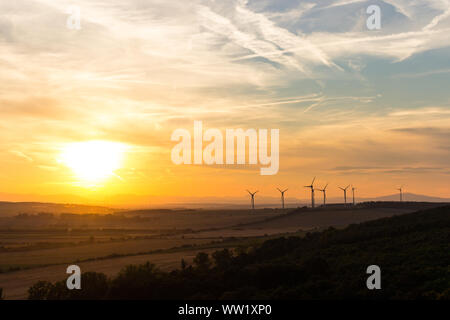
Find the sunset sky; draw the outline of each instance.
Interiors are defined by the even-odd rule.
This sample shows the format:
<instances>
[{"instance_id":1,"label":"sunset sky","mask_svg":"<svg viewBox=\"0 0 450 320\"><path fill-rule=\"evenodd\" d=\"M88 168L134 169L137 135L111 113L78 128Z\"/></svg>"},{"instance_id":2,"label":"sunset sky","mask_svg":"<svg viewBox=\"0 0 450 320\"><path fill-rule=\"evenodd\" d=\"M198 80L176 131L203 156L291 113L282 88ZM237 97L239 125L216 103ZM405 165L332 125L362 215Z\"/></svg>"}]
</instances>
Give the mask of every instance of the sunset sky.
<instances>
[{"instance_id":1,"label":"sunset sky","mask_svg":"<svg viewBox=\"0 0 450 320\"><path fill-rule=\"evenodd\" d=\"M289 196L306 199L310 195L304 187L316 175L318 188L330 182L329 197L340 196L342 192L336 187L354 184L361 196L370 197L396 193L399 186L404 185L407 192L450 198L450 0L323 1L265 0L254 1L234 0L177 1L105 0L16 0L0 2L0 200L17 199L63 201L70 195L101 203L133 202L133 194L161 202L177 199L201 201L210 197L248 198L245 189L259 189L262 195L278 197L277 187L289 188ZM260 176L259 165L232 166L176 165L171 162L171 150L176 143L169 139L176 128L184 128L192 132L194 120L202 120L204 128L280 129L280 169L276 176ZM366 8L374 4L381 8L381 30L368 30ZM67 24L71 4L80 7L81 30L68 29ZM100 156L89 162L91 172L76 169L103 148L113 161ZM103 179L94 179L109 169L113 174Z\"/></svg>"}]
</instances>

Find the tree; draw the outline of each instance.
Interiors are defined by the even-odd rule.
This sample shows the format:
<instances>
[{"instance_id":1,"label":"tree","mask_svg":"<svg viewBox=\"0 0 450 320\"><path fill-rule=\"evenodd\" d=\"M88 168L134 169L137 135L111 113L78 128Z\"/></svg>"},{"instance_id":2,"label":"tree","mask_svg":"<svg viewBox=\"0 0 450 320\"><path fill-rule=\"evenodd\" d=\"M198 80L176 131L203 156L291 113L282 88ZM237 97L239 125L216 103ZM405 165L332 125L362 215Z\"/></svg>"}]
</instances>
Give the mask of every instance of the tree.
<instances>
[{"instance_id":1,"label":"tree","mask_svg":"<svg viewBox=\"0 0 450 320\"><path fill-rule=\"evenodd\" d=\"M53 284L47 281L39 281L28 289L28 299L31 300L92 300L105 298L109 285L105 274L93 272L85 272L81 278L81 289L79 290L75 289L71 290L68 289L65 280L59 281Z\"/></svg>"},{"instance_id":2,"label":"tree","mask_svg":"<svg viewBox=\"0 0 450 320\"><path fill-rule=\"evenodd\" d=\"M218 268L224 270L228 268L231 264L233 255L232 254L227 248L224 249L220 251L215 251L212 255L213 258L215 263Z\"/></svg>"},{"instance_id":3,"label":"tree","mask_svg":"<svg viewBox=\"0 0 450 320\"><path fill-rule=\"evenodd\" d=\"M68 290L64 280L64 290L68 295L68 299L81 300L93 300L100 299L104 298L108 290L109 284L106 275L102 273L92 272L87 272L82 274L81 281L81 290Z\"/></svg>"},{"instance_id":4,"label":"tree","mask_svg":"<svg viewBox=\"0 0 450 320\"><path fill-rule=\"evenodd\" d=\"M196 256L193 261L198 270L205 271L209 269L211 265L211 262L208 254L203 252L199 252Z\"/></svg>"},{"instance_id":5,"label":"tree","mask_svg":"<svg viewBox=\"0 0 450 320\"><path fill-rule=\"evenodd\" d=\"M162 287L161 284L161 279L165 274L158 269L154 264L148 262L141 265L130 265L121 270L119 274L112 280L110 289L108 294L108 298L115 299L141 299L144 297L147 299L160 299Z\"/></svg>"},{"instance_id":6,"label":"tree","mask_svg":"<svg viewBox=\"0 0 450 320\"><path fill-rule=\"evenodd\" d=\"M36 283L28 289L28 299L31 300L43 300L47 299L48 296L53 287L52 283L48 281L39 281Z\"/></svg>"}]
</instances>

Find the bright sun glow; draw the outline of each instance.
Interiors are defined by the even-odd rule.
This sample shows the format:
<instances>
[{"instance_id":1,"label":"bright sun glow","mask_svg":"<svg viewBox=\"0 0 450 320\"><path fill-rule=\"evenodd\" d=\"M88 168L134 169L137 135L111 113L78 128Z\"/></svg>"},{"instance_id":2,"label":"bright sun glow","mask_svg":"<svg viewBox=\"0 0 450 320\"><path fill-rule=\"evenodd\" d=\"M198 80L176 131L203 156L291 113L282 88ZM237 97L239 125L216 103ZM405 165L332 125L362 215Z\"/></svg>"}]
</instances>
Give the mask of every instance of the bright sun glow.
<instances>
[{"instance_id":1,"label":"bright sun glow","mask_svg":"<svg viewBox=\"0 0 450 320\"><path fill-rule=\"evenodd\" d=\"M63 150L61 156L61 161L71 169L82 182L92 185L102 181L115 174L114 171L121 168L124 149L124 145L119 143L103 141L89 141L85 142L73 143L66 146Z\"/></svg>"}]
</instances>

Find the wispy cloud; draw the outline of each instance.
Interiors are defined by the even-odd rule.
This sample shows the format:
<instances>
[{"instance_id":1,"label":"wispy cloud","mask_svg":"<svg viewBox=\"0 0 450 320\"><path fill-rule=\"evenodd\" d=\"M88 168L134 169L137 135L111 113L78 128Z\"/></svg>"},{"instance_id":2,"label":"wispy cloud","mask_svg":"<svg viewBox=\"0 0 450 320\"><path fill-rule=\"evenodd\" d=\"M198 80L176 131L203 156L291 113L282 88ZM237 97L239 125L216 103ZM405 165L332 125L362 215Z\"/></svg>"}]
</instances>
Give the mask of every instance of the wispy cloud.
<instances>
[{"instance_id":1,"label":"wispy cloud","mask_svg":"<svg viewBox=\"0 0 450 320\"><path fill-rule=\"evenodd\" d=\"M29 156L18 150L11 150L10 152L15 155L26 160L30 162L33 162L33 159Z\"/></svg>"},{"instance_id":2,"label":"wispy cloud","mask_svg":"<svg viewBox=\"0 0 450 320\"><path fill-rule=\"evenodd\" d=\"M432 76L432 75L445 74L450 73L450 69L441 69L437 70L432 70L424 72L412 73L410 73L396 74L391 77L395 78L418 78Z\"/></svg>"}]
</instances>

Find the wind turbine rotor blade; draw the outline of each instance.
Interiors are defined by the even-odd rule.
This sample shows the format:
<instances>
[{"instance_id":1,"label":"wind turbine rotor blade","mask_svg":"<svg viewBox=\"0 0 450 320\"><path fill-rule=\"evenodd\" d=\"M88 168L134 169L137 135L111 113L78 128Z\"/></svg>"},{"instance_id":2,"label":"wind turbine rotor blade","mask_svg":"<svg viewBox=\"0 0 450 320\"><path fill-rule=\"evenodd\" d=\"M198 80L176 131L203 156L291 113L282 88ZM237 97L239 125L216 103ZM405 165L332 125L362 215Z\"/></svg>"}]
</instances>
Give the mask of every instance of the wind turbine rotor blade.
<instances>
[{"instance_id":1,"label":"wind turbine rotor blade","mask_svg":"<svg viewBox=\"0 0 450 320\"><path fill-rule=\"evenodd\" d=\"M311 186L312 186L316 178L315 176L312 181Z\"/></svg>"}]
</instances>

